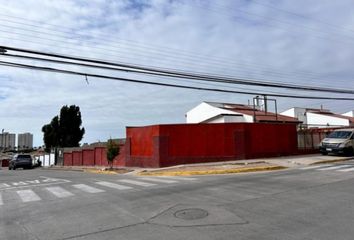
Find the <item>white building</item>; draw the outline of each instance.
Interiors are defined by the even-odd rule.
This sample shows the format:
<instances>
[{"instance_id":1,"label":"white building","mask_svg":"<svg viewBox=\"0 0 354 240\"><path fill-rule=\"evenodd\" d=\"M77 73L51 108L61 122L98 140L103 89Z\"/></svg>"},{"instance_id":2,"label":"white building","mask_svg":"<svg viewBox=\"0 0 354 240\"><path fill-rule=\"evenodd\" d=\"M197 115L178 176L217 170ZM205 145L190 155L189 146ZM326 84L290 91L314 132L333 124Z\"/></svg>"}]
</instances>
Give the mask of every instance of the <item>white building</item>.
<instances>
[{"instance_id":1,"label":"white building","mask_svg":"<svg viewBox=\"0 0 354 240\"><path fill-rule=\"evenodd\" d=\"M31 149L33 148L33 134L29 133L21 133L23 134L18 134L18 150Z\"/></svg>"},{"instance_id":2,"label":"white building","mask_svg":"<svg viewBox=\"0 0 354 240\"><path fill-rule=\"evenodd\" d=\"M242 122L273 122L294 123L298 123L300 122L296 119L269 112L262 111L249 105L236 104L230 103L203 102L186 113L186 123L219 123Z\"/></svg>"},{"instance_id":3,"label":"white building","mask_svg":"<svg viewBox=\"0 0 354 240\"><path fill-rule=\"evenodd\" d=\"M303 123L303 125L309 128L320 128L337 127L341 127L354 126L354 118L350 116L347 116L333 113L328 110L324 109L317 109L305 108L295 107L280 113L282 115L296 118Z\"/></svg>"},{"instance_id":4,"label":"white building","mask_svg":"<svg viewBox=\"0 0 354 240\"><path fill-rule=\"evenodd\" d=\"M11 133L5 132L4 132L0 134L0 149L3 150L13 150L15 148L16 136L16 135Z\"/></svg>"},{"instance_id":5,"label":"white building","mask_svg":"<svg viewBox=\"0 0 354 240\"><path fill-rule=\"evenodd\" d=\"M342 114L343 116L354 117L354 111L353 110Z\"/></svg>"}]
</instances>

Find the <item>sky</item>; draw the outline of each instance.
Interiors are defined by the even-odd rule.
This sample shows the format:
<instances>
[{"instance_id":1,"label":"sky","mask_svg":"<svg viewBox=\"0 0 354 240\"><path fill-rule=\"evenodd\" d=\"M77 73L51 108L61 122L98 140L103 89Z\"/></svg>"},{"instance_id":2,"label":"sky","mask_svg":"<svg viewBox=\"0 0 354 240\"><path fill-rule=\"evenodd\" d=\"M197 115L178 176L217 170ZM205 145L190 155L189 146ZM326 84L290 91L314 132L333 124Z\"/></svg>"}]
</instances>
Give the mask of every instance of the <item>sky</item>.
<instances>
[{"instance_id":1,"label":"sky","mask_svg":"<svg viewBox=\"0 0 354 240\"><path fill-rule=\"evenodd\" d=\"M354 61L354 2L350 0L300 0L296 1L286 0L121 0L20 0L10 1L0 0L0 45L37 50L153 67L276 82L315 86L354 89L354 69L351 65ZM86 133L81 143L100 141L105 141L109 138L125 138L125 126L138 126L185 122L185 113L203 101L215 101L245 104L255 96L248 95L208 92L152 86L90 78L86 81L83 77L0 66L0 128L13 133L30 132L34 134L34 146L43 145L41 128L57 115L63 105L76 105L80 107ZM298 92L275 88L271 89L238 85L228 86L212 83L198 83L180 79L170 79L133 74L55 65L62 68L143 80L183 84L206 87L216 87L240 91L253 91L269 93L287 93L317 96L346 96L328 93ZM282 111L295 106L318 108L322 105L336 113L343 113L354 109L354 103L349 101L304 100L277 98L278 109ZM47 63L7 58L0 55L1 60L23 62L40 66L55 66Z\"/></svg>"}]
</instances>

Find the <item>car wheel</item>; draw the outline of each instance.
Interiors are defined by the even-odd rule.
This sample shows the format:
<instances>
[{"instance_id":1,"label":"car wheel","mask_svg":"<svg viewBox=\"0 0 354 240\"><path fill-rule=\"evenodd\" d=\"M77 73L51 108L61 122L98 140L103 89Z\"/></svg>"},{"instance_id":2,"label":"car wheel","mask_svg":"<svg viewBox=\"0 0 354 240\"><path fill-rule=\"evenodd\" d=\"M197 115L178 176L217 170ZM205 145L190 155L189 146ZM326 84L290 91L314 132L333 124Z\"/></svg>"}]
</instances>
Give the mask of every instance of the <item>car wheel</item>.
<instances>
[{"instance_id":1,"label":"car wheel","mask_svg":"<svg viewBox=\"0 0 354 240\"><path fill-rule=\"evenodd\" d=\"M350 149L347 149L344 153L345 156L352 156L354 152L353 148L348 148Z\"/></svg>"},{"instance_id":2,"label":"car wheel","mask_svg":"<svg viewBox=\"0 0 354 240\"><path fill-rule=\"evenodd\" d=\"M322 155L328 155L328 153L326 152L321 152Z\"/></svg>"},{"instance_id":3,"label":"car wheel","mask_svg":"<svg viewBox=\"0 0 354 240\"><path fill-rule=\"evenodd\" d=\"M16 166L13 166L12 169L15 170L16 170Z\"/></svg>"},{"instance_id":4,"label":"car wheel","mask_svg":"<svg viewBox=\"0 0 354 240\"><path fill-rule=\"evenodd\" d=\"M12 170L12 169L9 165L8 170Z\"/></svg>"}]
</instances>

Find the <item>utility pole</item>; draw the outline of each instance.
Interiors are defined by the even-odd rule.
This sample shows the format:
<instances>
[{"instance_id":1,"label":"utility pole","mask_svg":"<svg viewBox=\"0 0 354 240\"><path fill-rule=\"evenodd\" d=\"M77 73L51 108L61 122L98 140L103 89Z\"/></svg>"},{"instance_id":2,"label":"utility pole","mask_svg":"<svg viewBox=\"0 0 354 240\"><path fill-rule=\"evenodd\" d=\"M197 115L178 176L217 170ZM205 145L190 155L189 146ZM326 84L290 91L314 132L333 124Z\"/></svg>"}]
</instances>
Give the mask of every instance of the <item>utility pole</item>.
<instances>
[{"instance_id":1,"label":"utility pole","mask_svg":"<svg viewBox=\"0 0 354 240\"><path fill-rule=\"evenodd\" d=\"M263 95L264 106L264 110L267 115L268 110L267 103L267 95Z\"/></svg>"}]
</instances>

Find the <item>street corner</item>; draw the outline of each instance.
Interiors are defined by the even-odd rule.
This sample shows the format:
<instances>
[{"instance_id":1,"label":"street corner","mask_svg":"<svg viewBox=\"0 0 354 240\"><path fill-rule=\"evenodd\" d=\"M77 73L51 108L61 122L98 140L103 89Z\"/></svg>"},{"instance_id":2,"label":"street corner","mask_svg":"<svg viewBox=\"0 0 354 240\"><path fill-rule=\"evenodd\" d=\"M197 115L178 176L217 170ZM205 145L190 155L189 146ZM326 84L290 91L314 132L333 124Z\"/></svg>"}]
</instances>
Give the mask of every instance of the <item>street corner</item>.
<instances>
[{"instance_id":1,"label":"street corner","mask_svg":"<svg viewBox=\"0 0 354 240\"><path fill-rule=\"evenodd\" d=\"M271 171L287 169L288 168L283 166L277 165L261 165L251 166L245 165L241 167L239 166L236 167L231 165L221 165L223 166L211 167L190 167L178 169L164 170L145 170L137 173L136 175L141 176L182 176L205 175L209 175L228 174L247 173L254 172L267 171Z\"/></svg>"},{"instance_id":2,"label":"street corner","mask_svg":"<svg viewBox=\"0 0 354 240\"><path fill-rule=\"evenodd\" d=\"M83 169L83 172L97 174L115 175L118 174L125 174L133 171L129 169L123 169L125 168L119 169L111 169L103 168L101 169Z\"/></svg>"},{"instance_id":3,"label":"street corner","mask_svg":"<svg viewBox=\"0 0 354 240\"><path fill-rule=\"evenodd\" d=\"M311 164L310 165L324 164L331 163L335 163L349 161L354 159L354 157L352 156L349 157L345 156L322 156L320 160L319 158L319 161L314 162Z\"/></svg>"}]
</instances>

